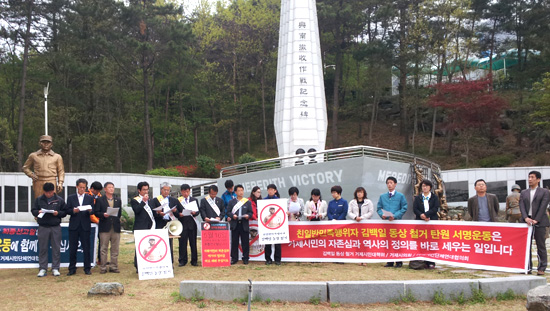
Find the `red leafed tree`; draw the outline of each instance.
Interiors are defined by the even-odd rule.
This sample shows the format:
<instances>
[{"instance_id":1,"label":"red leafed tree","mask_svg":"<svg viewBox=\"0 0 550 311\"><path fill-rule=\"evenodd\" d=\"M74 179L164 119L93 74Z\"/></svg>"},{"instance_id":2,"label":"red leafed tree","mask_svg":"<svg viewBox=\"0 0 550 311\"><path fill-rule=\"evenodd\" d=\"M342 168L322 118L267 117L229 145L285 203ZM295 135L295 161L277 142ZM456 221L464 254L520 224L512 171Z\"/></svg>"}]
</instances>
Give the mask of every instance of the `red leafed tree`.
<instances>
[{"instance_id":1,"label":"red leafed tree","mask_svg":"<svg viewBox=\"0 0 550 311\"><path fill-rule=\"evenodd\" d=\"M441 107L446 113L447 118L445 126L451 136L455 131L465 140L466 148L466 163L468 166L469 160L469 142L475 134L487 135L493 135L500 130L498 119L503 110L509 105L506 101L493 92L489 78L488 79L470 81L466 80L460 80L454 83L441 83L431 86L437 91L428 100L428 105L432 107Z\"/></svg>"}]
</instances>

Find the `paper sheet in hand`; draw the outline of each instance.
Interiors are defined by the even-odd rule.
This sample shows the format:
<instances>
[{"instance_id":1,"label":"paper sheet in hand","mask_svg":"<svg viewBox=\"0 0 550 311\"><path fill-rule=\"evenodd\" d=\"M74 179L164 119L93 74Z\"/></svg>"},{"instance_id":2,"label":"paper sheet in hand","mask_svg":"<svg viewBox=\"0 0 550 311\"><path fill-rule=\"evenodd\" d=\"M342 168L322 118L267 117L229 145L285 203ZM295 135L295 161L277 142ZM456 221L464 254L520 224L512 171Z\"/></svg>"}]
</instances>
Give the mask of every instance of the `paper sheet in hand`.
<instances>
[{"instance_id":1,"label":"paper sheet in hand","mask_svg":"<svg viewBox=\"0 0 550 311\"><path fill-rule=\"evenodd\" d=\"M159 212L157 211L162 211L163 210L163 206L160 206L151 210L155 211Z\"/></svg>"},{"instance_id":2,"label":"paper sheet in hand","mask_svg":"<svg viewBox=\"0 0 550 311\"><path fill-rule=\"evenodd\" d=\"M390 217L394 216L394 214L388 211L382 209L383 216Z\"/></svg>"},{"instance_id":3,"label":"paper sheet in hand","mask_svg":"<svg viewBox=\"0 0 550 311\"><path fill-rule=\"evenodd\" d=\"M41 212L38 216L38 218L42 218L46 213L52 213L52 215L55 211L54 210L42 209L41 208L42 214Z\"/></svg>"},{"instance_id":4,"label":"paper sheet in hand","mask_svg":"<svg viewBox=\"0 0 550 311\"><path fill-rule=\"evenodd\" d=\"M118 216L119 208L114 208L108 207L106 213L110 216L114 216L114 217Z\"/></svg>"},{"instance_id":5,"label":"paper sheet in hand","mask_svg":"<svg viewBox=\"0 0 550 311\"><path fill-rule=\"evenodd\" d=\"M81 211L91 210L92 209L91 205L82 205L84 206L80 206L77 208Z\"/></svg>"},{"instance_id":6,"label":"paper sheet in hand","mask_svg":"<svg viewBox=\"0 0 550 311\"><path fill-rule=\"evenodd\" d=\"M183 216L190 216L192 215L192 211L187 209L183 209L182 212Z\"/></svg>"},{"instance_id":7,"label":"paper sheet in hand","mask_svg":"<svg viewBox=\"0 0 550 311\"><path fill-rule=\"evenodd\" d=\"M300 208L301 209L299 204L290 204L289 209L289 213L291 213L296 214L300 212Z\"/></svg>"},{"instance_id":8,"label":"paper sheet in hand","mask_svg":"<svg viewBox=\"0 0 550 311\"><path fill-rule=\"evenodd\" d=\"M194 201L189 203L183 207L187 210L188 210L192 211L197 212L199 211L197 203L197 201Z\"/></svg>"}]
</instances>

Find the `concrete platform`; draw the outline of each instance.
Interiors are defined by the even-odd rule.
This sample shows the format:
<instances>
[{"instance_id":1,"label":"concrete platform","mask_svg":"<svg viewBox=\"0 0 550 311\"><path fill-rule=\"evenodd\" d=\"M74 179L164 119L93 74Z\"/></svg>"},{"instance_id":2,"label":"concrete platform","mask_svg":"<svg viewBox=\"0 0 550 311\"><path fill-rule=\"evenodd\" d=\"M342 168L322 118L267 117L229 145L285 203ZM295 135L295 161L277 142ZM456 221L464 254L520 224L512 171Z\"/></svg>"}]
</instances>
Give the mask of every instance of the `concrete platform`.
<instances>
[{"instance_id":1,"label":"concrete platform","mask_svg":"<svg viewBox=\"0 0 550 311\"><path fill-rule=\"evenodd\" d=\"M480 289L487 297L493 297L510 289L516 293L525 295L530 289L547 284L546 278L527 275L525 276L518 276L482 279L452 279L397 281L349 281L327 282L268 282L264 281L252 282L252 298L262 300L301 302L309 302L313 297L321 302L329 301L339 303L364 304L393 302L409 295L420 301L432 301L436 292L443 295L448 299L455 299L462 293L465 299L472 297L472 289L476 290ZM232 301L236 299L247 299L249 282L227 281L196 281L189 280L180 282L180 293L185 299L199 296L207 299L223 301Z\"/></svg>"}]
</instances>

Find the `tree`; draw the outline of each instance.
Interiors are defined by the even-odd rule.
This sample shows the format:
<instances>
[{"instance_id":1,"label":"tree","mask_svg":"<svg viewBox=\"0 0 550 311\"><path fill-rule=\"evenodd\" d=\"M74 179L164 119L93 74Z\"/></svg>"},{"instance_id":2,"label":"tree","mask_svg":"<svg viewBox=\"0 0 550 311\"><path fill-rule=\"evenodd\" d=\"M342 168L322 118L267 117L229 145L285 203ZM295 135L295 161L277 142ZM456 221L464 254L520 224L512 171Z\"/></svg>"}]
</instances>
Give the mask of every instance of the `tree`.
<instances>
[{"instance_id":1,"label":"tree","mask_svg":"<svg viewBox=\"0 0 550 311\"><path fill-rule=\"evenodd\" d=\"M469 165L469 140L476 134L491 135L499 130L499 125L498 120L501 113L508 105L505 100L492 91L491 86L491 81L488 79L470 81L464 80L454 83L439 83L432 87L437 91L428 99L428 105L432 107L441 107L447 114L446 127L450 133L458 132L465 142L466 164Z\"/></svg>"}]
</instances>

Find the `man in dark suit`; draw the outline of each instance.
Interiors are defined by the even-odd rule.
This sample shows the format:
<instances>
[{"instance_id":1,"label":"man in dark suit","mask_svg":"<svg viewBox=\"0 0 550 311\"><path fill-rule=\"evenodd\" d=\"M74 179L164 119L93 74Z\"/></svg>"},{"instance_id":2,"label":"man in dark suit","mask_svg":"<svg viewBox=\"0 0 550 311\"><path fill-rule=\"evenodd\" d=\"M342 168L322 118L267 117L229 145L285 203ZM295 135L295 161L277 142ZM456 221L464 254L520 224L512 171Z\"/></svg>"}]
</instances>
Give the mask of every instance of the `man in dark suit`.
<instances>
[{"instance_id":1,"label":"man in dark suit","mask_svg":"<svg viewBox=\"0 0 550 311\"><path fill-rule=\"evenodd\" d=\"M100 239L100 273L103 274L107 272L107 263L109 262L110 264L109 272L118 273L120 272L118 268L118 258L121 228L120 219L122 210L120 198L114 196L115 188L113 182L106 182L103 188L105 189L105 195L100 197L96 198L96 203L94 209L94 214L99 220L98 228ZM107 213L108 208L118 208L118 214L112 216ZM107 254L110 242L111 248L110 261L107 260Z\"/></svg>"},{"instance_id":2,"label":"man in dark suit","mask_svg":"<svg viewBox=\"0 0 550 311\"><path fill-rule=\"evenodd\" d=\"M498 221L499 204L497 196L493 194L485 192L487 191L486 183L483 179L479 179L475 181L474 186L476 190L476 195L468 199L468 212L471 217L473 221L477 221L494 222Z\"/></svg>"},{"instance_id":3,"label":"man in dark suit","mask_svg":"<svg viewBox=\"0 0 550 311\"><path fill-rule=\"evenodd\" d=\"M179 266L181 267L186 265L188 261L187 245L189 240L189 246L191 250L191 266L198 266L197 239L197 226L195 218L199 213L198 211L189 211L190 215L184 215L183 210L178 216L183 226L183 230L179 239ZM189 184L181 184L181 195L178 199L184 210L188 204L194 202L198 203L197 199L189 196L191 191Z\"/></svg>"},{"instance_id":4,"label":"man in dark suit","mask_svg":"<svg viewBox=\"0 0 550 311\"><path fill-rule=\"evenodd\" d=\"M547 189L541 188L539 186L541 178L541 173L537 171L531 171L528 175L528 180L529 188L522 191L520 195L520 199L519 203L522 216L522 221L533 227L533 234L537 247L538 262L537 275L544 275L547 266L546 233L546 228L550 226L550 222L546 212L548 205L550 202L550 193ZM531 251L530 252L529 271L531 271L532 266Z\"/></svg>"},{"instance_id":5,"label":"man in dark suit","mask_svg":"<svg viewBox=\"0 0 550 311\"><path fill-rule=\"evenodd\" d=\"M161 194L153 199L153 209L160 207L162 207L162 209L154 212L156 224L156 229L163 229L166 225L166 224L172 220L176 220L176 214L179 214L183 208L177 199L170 196L170 192L172 187L170 183L165 182L161 184ZM173 240L171 237L169 240L172 263L174 262L173 257Z\"/></svg>"},{"instance_id":6,"label":"man in dark suit","mask_svg":"<svg viewBox=\"0 0 550 311\"><path fill-rule=\"evenodd\" d=\"M201 217L205 222L209 222L213 220L221 221L224 216L225 209L224 204L222 199L217 197L218 189L216 185L212 185L209 189L208 196L207 196L201 200L199 209Z\"/></svg>"},{"instance_id":7,"label":"man in dark suit","mask_svg":"<svg viewBox=\"0 0 550 311\"><path fill-rule=\"evenodd\" d=\"M230 223L231 235L232 238L231 243L231 264L237 263L238 258L239 237L243 254L242 258L243 264L248 265L249 259L249 220L253 215L252 206L250 201L244 197L244 187L240 184L234 187L237 198L231 200L226 209L226 214Z\"/></svg>"},{"instance_id":8,"label":"man in dark suit","mask_svg":"<svg viewBox=\"0 0 550 311\"><path fill-rule=\"evenodd\" d=\"M153 201L149 199L149 184L144 181L137 184L138 191L138 195L132 199L130 203L135 216L133 230L149 230L155 228L155 220L151 206L153 206ZM138 272L137 267L137 258L135 254L134 261L134 265L136 269L136 273Z\"/></svg>"},{"instance_id":9,"label":"man in dark suit","mask_svg":"<svg viewBox=\"0 0 550 311\"><path fill-rule=\"evenodd\" d=\"M76 271L77 254L78 244L80 242L84 257L84 268L85 274L90 275L91 273L91 263L90 240L91 223L90 216L93 211L94 205L94 198L86 193L86 190L88 182L84 179L78 179L76 183L77 193L68 196L67 203L67 214L71 215L69 225L69 242L70 258L69 271L67 275L74 275Z\"/></svg>"}]
</instances>

